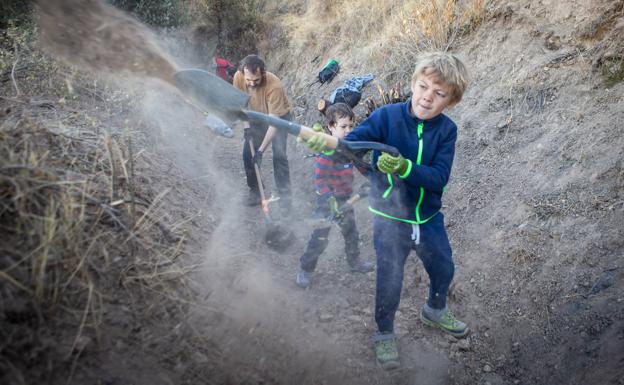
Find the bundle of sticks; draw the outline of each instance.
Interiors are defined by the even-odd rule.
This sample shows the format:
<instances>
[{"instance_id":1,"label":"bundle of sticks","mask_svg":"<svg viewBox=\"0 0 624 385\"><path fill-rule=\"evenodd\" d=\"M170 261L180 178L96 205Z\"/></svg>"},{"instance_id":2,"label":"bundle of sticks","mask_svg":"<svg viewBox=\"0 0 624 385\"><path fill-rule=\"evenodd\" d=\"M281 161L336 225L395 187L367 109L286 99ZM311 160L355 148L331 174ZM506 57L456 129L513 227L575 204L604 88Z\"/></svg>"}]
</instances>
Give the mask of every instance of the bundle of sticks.
<instances>
[{"instance_id":1,"label":"bundle of sticks","mask_svg":"<svg viewBox=\"0 0 624 385\"><path fill-rule=\"evenodd\" d=\"M402 102L408 99L411 95L410 91L405 91L401 82L397 82L394 87L387 90L384 90L378 83L377 86L379 93L379 98L377 99L372 95L366 98L364 102L366 109L366 115L367 117L374 111L378 108L384 105Z\"/></svg>"}]
</instances>

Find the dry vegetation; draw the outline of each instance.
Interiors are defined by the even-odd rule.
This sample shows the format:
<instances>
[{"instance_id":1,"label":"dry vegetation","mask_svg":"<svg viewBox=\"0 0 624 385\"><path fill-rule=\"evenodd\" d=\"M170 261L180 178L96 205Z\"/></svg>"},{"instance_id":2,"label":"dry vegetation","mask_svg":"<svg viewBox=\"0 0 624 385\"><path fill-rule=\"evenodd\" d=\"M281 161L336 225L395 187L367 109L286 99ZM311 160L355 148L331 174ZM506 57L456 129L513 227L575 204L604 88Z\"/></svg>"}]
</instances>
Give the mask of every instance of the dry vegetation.
<instances>
[{"instance_id":1,"label":"dry vegetation","mask_svg":"<svg viewBox=\"0 0 624 385\"><path fill-rule=\"evenodd\" d=\"M283 25L288 29L290 49L302 57L311 59L317 56L322 56L321 62L339 52L350 52L348 57L341 57L341 62L353 68L375 68L377 77L391 84L401 78L414 61L419 52L436 49L447 50L460 34L468 32L480 24L485 14L486 0L467 0L462 2L453 0L436 0L379 2L354 1L331 3L315 0L309 2L304 13L284 15Z\"/></svg>"},{"instance_id":2,"label":"dry vegetation","mask_svg":"<svg viewBox=\"0 0 624 385\"><path fill-rule=\"evenodd\" d=\"M103 81L46 57L34 44L37 32L31 24L9 24L0 33L0 340L0 383L41 383L46 377L69 383L88 353L110 343L106 330L112 323L110 309L131 320L117 325L126 331L125 341L135 338L161 354L158 364L166 363L170 369L199 351L198 367L211 374L206 362L222 352L195 335L183 340L181 336L159 335L157 326L170 329L194 304L188 273L197 267L185 258L188 222L194 217L173 212L169 190L152 175L167 161L145 149L144 129L126 121L132 99L105 85ZM216 50L235 61L256 48L274 65L298 63L299 67L283 70L294 97L329 58L338 58L346 75L359 71L374 72L382 99L390 97L381 90L405 80L415 57L422 50L455 48L458 41L492 17L487 0L437 0L388 2L297 0L239 0L235 2L196 0L182 3L199 40L218 31ZM512 304L517 312L532 299L524 293L543 293L543 306L527 309L535 330L541 332L539 323L547 316L548 332L559 338L550 322L564 322L554 317L553 302L582 297L600 288L595 277L612 272L595 261L607 260L609 250L621 250L621 230L607 228L578 248L577 230L603 223L619 223L615 213L621 212L624 175L621 159L596 171L595 191L586 188L581 179L565 188L538 193L527 188L516 200L531 217L510 219L501 214L495 224L482 220L504 246L491 249L510 264L491 266L517 273L511 284L502 286L507 298L492 297L481 276L481 267L451 294L458 301L474 289L483 300L474 311L477 316L496 308L511 324L514 314L505 313ZM515 146L525 143L532 128L522 122L522 114L554 119L566 110L580 126L584 118L572 102L554 111L558 86L537 81L530 65L517 69L514 64L502 66L500 79L489 79L498 96L466 108L462 117L468 137L458 152L484 163L468 162L454 173L456 180L471 181L455 188L453 238L469 254L474 227L465 224L497 198L491 173L514 169L500 159L516 159ZM608 87L619 84L624 76L621 14L623 1L617 1L582 33L581 39L598 42L583 61L576 61L585 51L577 46L538 66L569 64L601 72ZM600 153L597 140L570 130L577 124L569 120L550 128L563 146L547 150L560 157L551 164L587 164L590 154ZM551 277L539 278L546 262L564 271L566 281L555 287ZM572 334L601 325L599 320L574 320ZM491 341L474 339L471 358L479 359ZM528 364L534 359L532 351L543 345L524 341ZM585 348L586 340L559 346L563 352ZM551 36L544 44L554 51L562 43ZM565 190L590 193L589 202L569 193ZM480 362L464 363L469 376ZM480 131L468 128L471 119L480 121ZM566 241L570 255L556 242L555 236ZM556 227L564 221L579 223L578 227ZM252 31L266 31L263 42ZM171 13L150 14L154 21ZM144 373L154 370L147 359ZM196 211L197 200L185 205ZM623 312L611 317L620 323ZM510 359L508 373L516 370ZM581 370L580 361L570 368ZM540 226L551 221L551 229ZM514 355L520 350L514 341Z\"/></svg>"},{"instance_id":3,"label":"dry vegetation","mask_svg":"<svg viewBox=\"0 0 624 385\"><path fill-rule=\"evenodd\" d=\"M0 100L0 301L0 382L21 384L43 375L70 380L82 354L106 343L107 313L111 306L127 305L135 309L132 315L137 321L167 304L180 307L180 314L193 293L184 286L186 274L195 267L177 260L184 251L187 236L184 229L188 218L174 219L167 204L167 189L157 195L150 188L149 169L162 160L147 152L134 150L133 140L144 139L123 121L123 107L129 100L98 82L41 54L32 44L36 32L31 25L4 30L1 53L2 95ZM33 366L47 367L47 373L26 374ZM104 123L112 115L119 119ZM109 111L98 111L98 104Z\"/></svg>"}]
</instances>

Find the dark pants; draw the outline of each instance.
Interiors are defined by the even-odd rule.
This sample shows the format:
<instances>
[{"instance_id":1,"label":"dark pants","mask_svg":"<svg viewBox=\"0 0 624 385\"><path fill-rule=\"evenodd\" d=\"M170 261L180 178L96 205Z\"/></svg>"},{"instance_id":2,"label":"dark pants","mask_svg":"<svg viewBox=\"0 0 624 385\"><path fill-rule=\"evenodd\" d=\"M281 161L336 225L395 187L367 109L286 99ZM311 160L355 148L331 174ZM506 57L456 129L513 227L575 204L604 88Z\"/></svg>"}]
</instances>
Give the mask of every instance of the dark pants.
<instances>
[{"instance_id":1,"label":"dark pants","mask_svg":"<svg viewBox=\"0 0 624 385\"><path fill-rule=\"evenodd\" d=\"M275 183L280 197L280 205L290 207L291 194L291 190L289 170L289 165L287 157L287 139L288 133L284 130L278 129L276 134L271 143L272 147L273 162ZM259 191L250 149L249 142L253 142L254 151L257 151L261 144L268 128L266 125L253 125L245 131L243 153L243 160L247 183L251 191L256 193ZM287 120L291 120L291 115L288 113L280 118Z\"/></svg>"},{"instance_id":2,"label":"dark pants","mask_svg":"<svg viewBox=\"0 0 624 385\"><path fill-rule=\"evenodd\" d=\"M403 280L405 261L411 250L415 249L417 254L422 261L430 279L428 305L435 309L445 308L448 289L454 274L454 264L452 258L452 252L444 225L444 215L439 213L426 224L419 225L420 235L420 242L417 246L412 238L413 229L411 224L375 216L373 224L374 242L377 257L375 319L380 332L393 332L394 317L399 304Z\"/></svg>"},{"instance_id":3,"label":"dark pants","mask_svg":"<svg viewBox=\"0 0 624 385\"><path fill-rule=\"evenodd\" d=\"M311 272L315 270L319 257L326 248L329 242L328 237L332 226L330 225L314 230L308 243L305 252L300 258L301 268L307 272ZM356 224L353 210L347 210L337 222L343 236L345 243L345 251L347 262L351 265L356 261L359 256L359 236Z\"/></svg>"}]
</instances>

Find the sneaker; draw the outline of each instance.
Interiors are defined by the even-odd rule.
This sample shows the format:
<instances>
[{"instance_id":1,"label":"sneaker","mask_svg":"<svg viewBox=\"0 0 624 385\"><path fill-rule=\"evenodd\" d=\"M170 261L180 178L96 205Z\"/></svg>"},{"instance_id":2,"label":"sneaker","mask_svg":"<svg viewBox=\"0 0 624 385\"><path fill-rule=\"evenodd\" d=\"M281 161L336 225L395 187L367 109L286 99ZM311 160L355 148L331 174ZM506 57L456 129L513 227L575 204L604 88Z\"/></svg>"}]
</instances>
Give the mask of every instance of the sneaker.
<instances>
[{"instance_id":1,"label":"sneaker","mask_svg":"<svg viewBox=\"0 0 624 385\"><path fill-rule=\"evenodd\" d=\"M439 328L445 332L457 338L463 338L468 334L469 330L467 324L456 319L451 312L447 308L440 310L437 316L433 313L437 311L425 304L421 310L420 317L421 321L426 325Z\"/></svg>"},{"instance_id":2,"label":"sneaker","mask_svg":"<svg viewBox=\"0 0 624 385\"><path fill-rule=\"evenodd\" d=\"M261 200L259 192L252 190L250 190L248 195L245 201L245 205L248 206L257 206L261 204Z\"/></svg>"},{"instance_id":3,"label":"sneaker","mask_svg":"<svg viewBox=\"0 0 624 385\"><path fill-rule=\"evenodd\" d=\"M311 282L311 273L301 269L298 273L296 277L296 284L300 287L304 289L308 288L310 286Z\"/></svg>"},{"instance_id":4,"label":"sneaker","mask_svg":"<svg viewBox=\"0 0 624 385\"><path fill-rule=\"evenodd\" d=\"M376 332L373 338L376 360L377 364L386 370L390 370L398 368L400 366L399 355L396 342L396 336L392 333L386 333Z\"/></svg>"},{"instance_id":5,"label":"sneaker","mask_svg":"<svg viewBox=\"0 0 624 385\"><path fill-rule=\"evenodd\" d=\"M372 272L375 268L375 263L371 262L365 261L359 258L358 258L353 262L349 263L350 268L352 272L363 273L367 273Z\"/></svg>"}]
</instances>

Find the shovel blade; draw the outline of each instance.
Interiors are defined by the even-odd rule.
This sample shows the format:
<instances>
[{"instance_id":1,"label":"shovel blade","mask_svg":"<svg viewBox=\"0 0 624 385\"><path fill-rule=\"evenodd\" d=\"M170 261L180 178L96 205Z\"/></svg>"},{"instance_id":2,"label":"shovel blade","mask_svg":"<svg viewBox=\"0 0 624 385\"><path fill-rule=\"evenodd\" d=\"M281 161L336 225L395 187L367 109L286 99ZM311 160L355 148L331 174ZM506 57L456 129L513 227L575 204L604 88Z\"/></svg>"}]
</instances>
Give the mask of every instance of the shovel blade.
<instances>
[{"instance_id":1,"label":"shovel blade","mask_svg":"<svg viewBox=\"0 0 624 385\"><path fill-rule=\"evenodd\" d=\"M246 117L242 110L247 106L250 96L234 87L227 82L215 75L203 70L197 69L185 69L176 72L173 76L175 85L182 93L190 98L202 108L218 116L229 123L238 120L244 120Z\"/></svg>"},{"instance_id":2,"label":"shovel blade","mask_svg":"<svg viewBox=\"0 0 624 385\"><path fill-rule=\"evenodd\" d=\"M275 250L279 252L285 251L295 240L295 236L293 232L287 228L282 226L275 223L270 223L267 227L264 239L265 243L270 247Z\"/></svg>"}]
</instances>

